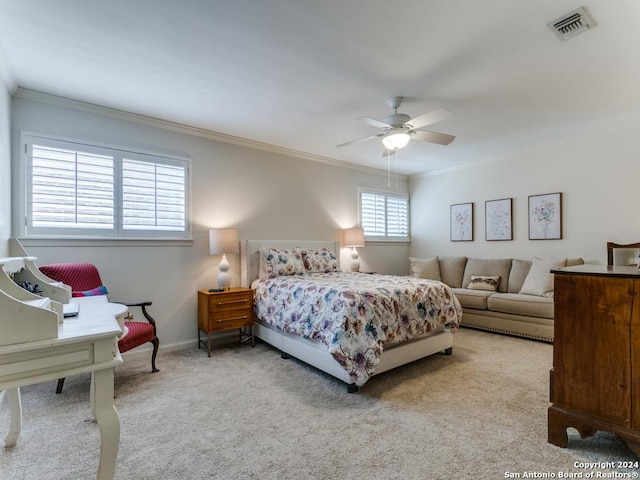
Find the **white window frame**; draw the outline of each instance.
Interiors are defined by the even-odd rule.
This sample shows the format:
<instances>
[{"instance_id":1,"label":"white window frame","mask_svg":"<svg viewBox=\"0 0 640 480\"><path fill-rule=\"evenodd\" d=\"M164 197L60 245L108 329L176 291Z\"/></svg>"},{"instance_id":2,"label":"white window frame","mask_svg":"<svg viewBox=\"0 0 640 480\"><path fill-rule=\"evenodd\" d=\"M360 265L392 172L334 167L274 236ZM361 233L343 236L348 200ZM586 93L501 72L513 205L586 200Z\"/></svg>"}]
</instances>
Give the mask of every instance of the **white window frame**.
<instances>
[{"instance_id":1,"label":"white window frame","mask_svg":"<svg viewBox=\"0 0 640 480\"><path fill-rule=\"evenodd\" d=\"M369 242L409 243L411 239L410 236L410 206L409 195L405 193L392 192L361 187L358 190L358 202L359 224L365 231L365 240ZM363 205L362 198L363 194L376 195L384 198L385 205L384 214L384 234L375 234L367 233L366 223L363 218ZM389 213L387 207L387 202L389 198L401 199L406 201L406 219L407 230L406 235L389 235Z\"/></svg>"},{"instance_id":2,"label":"white window frame","mask_svg":"<svg viewBox=\"0 0 640 480\"><path fill-rule=\"evenodd\" d=\"M78 239L171 240L191 240L191 180L190 176L191 162L188 158L173 156L92 142L28 132L21 132L21 139L21 171L20 217L23 221L19 228L19 237L27 239L50 238ZM103 155L112 156L114 162L113 181L114 192L113 207L114 228L106 229L52 227L34 226L32 215L32 178L33 166L32 151L33 144ZM123 191L122 166L125 159L147 162L158 165L176 166L184 169L184 213L185 221L184 230L156 229L124 229L123 224Z\"/></svg>"}]
</instances>

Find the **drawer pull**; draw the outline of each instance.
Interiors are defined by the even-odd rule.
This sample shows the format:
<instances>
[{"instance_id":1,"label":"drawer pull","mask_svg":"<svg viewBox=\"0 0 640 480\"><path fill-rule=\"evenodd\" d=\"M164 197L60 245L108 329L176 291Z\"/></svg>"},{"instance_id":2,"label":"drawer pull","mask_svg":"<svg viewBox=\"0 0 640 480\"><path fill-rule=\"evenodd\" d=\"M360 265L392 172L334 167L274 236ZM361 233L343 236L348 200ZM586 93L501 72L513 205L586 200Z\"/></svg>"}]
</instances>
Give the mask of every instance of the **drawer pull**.
<instances>
[{"instance_id":1,"label":"drawer pull","mask_svg":"<svg viewBox=\"0 0 640 480\"><path fill-rule=\"evenodd\" d=\"M224 305L229 305L238 304L247 303L247 299L241 299L243 300L238 300L222 302L219 302L215 303L219 306Z\"/></svg>"},{"instance_id":2,"label":"drawer pull","mask_svg":"<svg viewBox=\"0 0 640 480\"><path fill-rule=\"evenodd\" d=\"M229 318L219 319L218 319L215 321L219 323L226 322L240 320L245 320L249 317L245 315L245 316Z\"/></svg>"}]
</instances>

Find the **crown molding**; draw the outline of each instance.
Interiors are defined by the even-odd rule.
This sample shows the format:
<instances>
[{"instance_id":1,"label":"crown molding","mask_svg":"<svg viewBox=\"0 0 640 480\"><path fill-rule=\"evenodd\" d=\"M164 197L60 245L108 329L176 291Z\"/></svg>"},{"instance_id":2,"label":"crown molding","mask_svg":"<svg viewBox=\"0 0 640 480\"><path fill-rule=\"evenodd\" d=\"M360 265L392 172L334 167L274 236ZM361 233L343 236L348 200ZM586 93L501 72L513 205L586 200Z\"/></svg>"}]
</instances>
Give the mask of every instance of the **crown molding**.
<instances>
[{"instance_id":1,"label":"crown molding","mask_svg":"<svg viewBox=\"0 0 640 480\"><path fill-rule=\"evenodd\" d=\"M112 108L55 95L19 87L12 95L16 98L23 99L104 116L190 135L249 148L301 159L364 172L381 176L386 176L388 171L347 162L331 158L295 150L249 139L230 135L184 124ZM408 175L398 174L399 179L408 180Z\"/></svg>"}]
</instances>

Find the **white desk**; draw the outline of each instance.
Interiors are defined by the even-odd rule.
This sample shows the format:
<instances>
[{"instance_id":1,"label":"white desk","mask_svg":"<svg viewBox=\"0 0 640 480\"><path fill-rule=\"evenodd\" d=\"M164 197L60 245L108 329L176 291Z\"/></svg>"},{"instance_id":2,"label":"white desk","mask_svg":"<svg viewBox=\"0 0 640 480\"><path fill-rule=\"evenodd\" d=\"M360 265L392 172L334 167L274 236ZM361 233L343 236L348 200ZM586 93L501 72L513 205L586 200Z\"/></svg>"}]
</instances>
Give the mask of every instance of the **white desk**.
<instances>
[{"instance_id":1,"label":"white desk","mask_svg":"<svg viewBox=\"0 0 640 480\"><path fill-rule=\"evenodd\" d=\"M117 339L123 332L114 315L123 316L127 309L124 305L108 303L106 297L88 297L78 300L80 307L78 316L65 318L58 328L58 338L10 345L0 347L0 390L5 390L11 414L10 428L5 440L7 446L16 445L21 428L21 411L19 387L51 380L86 372L92 372L91 397L91 410L100 428L101 438L100 460L97 476L98 480L113 479L120 436L120 421L114 402L114 380L113 367L123 362L117 347Z\"/></svg>"}]
</instances>

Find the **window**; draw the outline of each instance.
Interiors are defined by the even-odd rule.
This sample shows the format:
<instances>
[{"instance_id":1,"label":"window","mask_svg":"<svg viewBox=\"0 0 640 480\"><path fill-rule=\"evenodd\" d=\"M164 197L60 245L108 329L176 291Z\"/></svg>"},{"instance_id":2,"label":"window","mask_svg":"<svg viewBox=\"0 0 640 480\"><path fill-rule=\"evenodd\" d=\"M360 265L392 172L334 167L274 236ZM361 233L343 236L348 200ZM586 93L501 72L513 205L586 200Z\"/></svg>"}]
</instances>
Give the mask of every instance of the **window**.
<instances>
[{"instance_id":1,"label":"window","mask_svg":"<svg viewBox=\"0 0 640 480\"><path fill-rule=\"evenodd\" d=\"M189 167L188 160L134 152L43 137L25 135L26 168L26 215L25 236L75 236L88 237L159 238L184 239L190 236L188 203Z\"/></svg>"},{"instance_id":2,"label":"window","mask_svg":"<svg viewBox=\"0 0 640 480\"><path fill-rule=\"evenodd\" d=\"M409 208L408 195L365 190L361 190L359 196L360 218L360 222L367 240L394 241L402 241L406 242L410 240L409 233Z\"/></svg>"}]
</instances>

